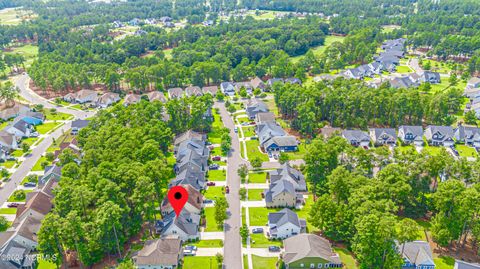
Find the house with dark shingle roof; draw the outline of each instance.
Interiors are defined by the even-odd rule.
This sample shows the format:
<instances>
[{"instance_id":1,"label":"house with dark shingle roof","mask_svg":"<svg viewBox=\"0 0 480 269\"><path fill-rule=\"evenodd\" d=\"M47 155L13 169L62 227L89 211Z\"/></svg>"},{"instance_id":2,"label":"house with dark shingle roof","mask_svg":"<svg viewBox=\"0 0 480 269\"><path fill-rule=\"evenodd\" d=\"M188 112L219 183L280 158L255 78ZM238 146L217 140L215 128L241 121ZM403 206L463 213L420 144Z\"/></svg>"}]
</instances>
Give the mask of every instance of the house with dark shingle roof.
<instances>
[{"instance_id":1,"label":"house with dark shingle roof","mask_svg":"<svg viewBox=\"0 0 480 269\"><path fill-rule=\"evenodd\" d=\"M153 269L157 268L172 269L177 268L179 264L183 257L182 240L178 238L160 238L162 239L147 240L143 248L132 256L132 259L137 269L146 269L148 268Z\"/></svg>"},{"instance_id":2,"label":"house with dark shingle roof","mask_svg":"<svg viewBox=\"0 0 480 269\"><path fill-rule=\"evenodd\" d=\"M32 125L28 123L22 119L17 118L4 129L9 133L21 138L21 137L25 137L27 138L31 136L35 133L36 133Z\"/></svg>"},{"instance_id":3,"label":"house with dark shingle roof","mask_svg":"<svg viewBox=\"0 0 480 269\"><path fill-rule=\"evenodd\" d=\"M428 82L432 84L436 84L441 83L441 78L439 72L425 71L424 72L420 74L420 82Z\"/></svg>"},{"instance_id":4,"label":"house with dark shingle roof","mask_svg":"<svg viewBox=\"0 0 480 269\"><path fill-rule=\"evenodd\" d=\"M203 197L201 193L190 185L182 185L186 190L188 194L188 199L185 205L184 206L184 210L185 210L190 213L199 214L200 214L203 207ZM168 197L165 197L162 203L161 210L162 215L167 215L174 211L168 199Z\"/></svg>"},{"instance_id":5,"label":"house with dark shingle roof","mask_svg":"<svg viewBox=\"0 0 480 269\"><path fill-rule=\"evenodd\" d=\"M167 100L163 92L157 91L150 91L152 92L148 92L146 95L148 98L150 102L157 101L159 101L163 103L167 102Z\"/></svg>"},{"instance_id":6,"label":"house with dark shingle roof","mask_svg":"<svg viewBox=\"0 0 480 269\"><path fill-rule=\"evenodd\" d=\"M3 245L4 246L0 245L0 256L2 257L0 260L0 268L5 269L32 269L37 268L37 261L33 249L25 247L13 240L10 240Z\"/></svg>"},{"instance_id":7,"label":"house with dark shingle roof","mask_svg":"<svg viewBox=\"0 0 480 269\"><path fill-rule=\"evenodd\" d=\"M275 122L275 115L271 112L260 112L256 114L255 118L255 122L258 124L268 122Z\"/></svg>"},{"instance_id":8,"label":"house with dark shingle roof","mask_svg":"<svg viewBox=\"0 0 480 269\"><path fill-rule=\"evenodd\" d=\"M178 147L181 143L185 141L194 139L197 140L206 141L206 135L192 130L189 130L176 136L174 140L174 146Z\"/></svg>"},{"instance_id":9,"label":"house with dark shingle roof","mask_svg":"<svg viewBox=\"0 0 480 269\"><path fill-rule=\"evenodd\" d=\"M272 239L284 239L305 232L306 228L306 221L303 219L299 219L297 214L291 210L287 208L277 212L272 212L268 214L268 219L269 237Z\"/></svg>"},{"instance_id":10,"label":"house with dark shingle roof","mask_svg":"<svg viewBox=\"0 0 480 269\"><path fill-rule=\"evenodd\" d=\"M412 144L412 143L417 146L422 146L423 144L423 127L421 126L411 126L403 125L399 127L398 134L398 138L405 144Z\"/></svg>"},{"instance_id":11,"label":"house with dark shingle roof","mask_svg":"<svg viewBox=\"0 0 480 269\"><path fill-rule=\"evenodd\" d=\"M469 127L461 125L455 129L454 134L455 140L458 142L475 147L480 147L480 128L476 127Z\"/></svg>"},{"instance_id":12,"label":"house with dark shingle roof","mask_svg":"<svg viewBox=\"0 0 480 269\"><path fill-rule=\"evenodd\" d=\"M270 111L269 110L268 107L264 102L258 101L248 105L246 108L246 112L250 120L254 120L256 115L259 113L266 112Z\"/></svg>"},{"instance_id":13,"label":"house with dark shingle roof","mask_svg":"<svg viewBox=\"0 0 480 269\"><path fill-rule=\"evenodd\" d=\"M330 243L327 239L314 234L303 233L283 240L284 250L282 257L283 261L287 269L316 268L343 268L343 265L338 254L334 252Z\"/></svg>"},{"instance_id":14,"label":"house with dark shingle roof","mask_svg":"<svg viewBox=\"0 0 480 269\"><path fill-rule=\"evenodd\" d=\"M190 86L186 88L185 91L186 96L190 97L191 96L202 96L203 94L203 93L200 87L196 86Z\"/></svg>"},{"instance_id":15,"label":"house with dark shingle roof","mask_svg":"<svg viewBox=\"0 0 480 269\"><path fill-rule=\"evenodd\" d=\"M206 185L205 172L201 171L199 171L192 166L186 166L183 170L178 173L175 179L172 179L169 185L169 187L180 185L190 185L194 188L198 190L200 190L205 189Z\"/></svg>"},{"instance_id":16,"label":"house with dark shingle roof","mask_svg":"<svg viewBox=\"0 0 480 269\"><path fill-rule=\"evenodd\" d=\"M68 102L75 103L83 104L84 103L96 101L98 94L96 91L87 89L83 89L74 93L70 93L64 96L63 99Z\"/></svg>"},{"instance_id":17,"label":"house with dark shingle roof","mask_svg":"<svg viewBox=\"0 0 480 269\"><path fill-rule=\"evenodd\" d=\"M433 255L429 243L425 241L414 241L410 242L407 242L403 244L398 245L397 252L403 256L404 263L402 268L416 268L433 269L435 268L435 264L433 260Z\"/></svg>"},{"instance_id":18,"label":"house with dark shingle roof","mask_svg":"<svg viewBox=\"0 0 480 269\"><path fill-rule=\"evenodd\" d=\"M405 88L416 87L420 84L418 82L412 81L411 77L407 76L403 76L405 77L396 77L390 80L390 83L391 87L398 89L401 88Z\"/></svg>"},{"instance_id":19,"label":"house with dark shingle roof","mask_svg":"<svg viewBox=\"0 0 480 269\"><path fill-rule=\"evenodd\" d=\"M286 135L285 131L275 122L263 122L265 123L257 124L256 128L256 132L259 138L259 142L262 147L263 147L266 142L273 137L278 136L282 136Z\"/></svg>"},{"instance_id":20,"label":"house with dark shingle roof","mask_svg":"<svg viewBox=\"0 0 480 269\"><path fill-rule=\"evenodd\" d=\"M376 146L389 145L395 145L396 143L397 137L395 129L391 128L370 128L369 131L371 139L371 140Z\"/></svg>"},{"instance_id":21,"label":"house with dark shingle roof","mask_svg":"<svg viewBox=\"0 0 480 269\"><path fill-rule=\"evenodd\" d=\"M71 134L74 135L78 134L79 131L84 128L87 127L90 121L91 120L87 120L75 119L71 124Z\"/></svg>"},{"instance_id":22,"label":"house with dark shingle roof","mask_svg":"<svg viewBox=\"0 0 480 269\"><path fill-rule=\"evenodd\" d=\"M269 189L265 190L264 194L266 205L266 207L288 207L292 208L296 206L297 197L294 186L291 182L284 180L279 180L269 185Z\"/></svg>"},{"instance_id":23,"label":"house with dark shingle roof","mask_svg":"<svg viewBox=\"0 0 480 269\"><path fill-rule=\"evenodd\" d=\"M429 145L436 146L450 146L454 145L454 139L453 141L454 135L453 128L450 126L439 126L429 125L425 130L425 131L424 135Z\"/></svg>"},{"instance_id":24,"label":"house with dark shingle roof","mask_svg":"<svg viewBox=\"0 0 480 269\"><path fill-rule=\"evenodd\" d=\"M218 86L204 86L203 88L202 86L202 91L204 95L207 94L209 94L213 96L217 96L216 95L218 91Z\"/></svg>"},{"instance_id":25,"label":"house with dark shingle roof","mask_svg":"<svg viewBox=\"0 0 480 269\"><path fill-rule=\"evenodd\" d=\"M286 152L297 151L298 149L298 141L295 136L273 136L263 144L263 146L264 150L268 152L277 151Z\"/></svg>"},{"instance_id":26,"label":"house with dark shingle roof","mask_svg":"<svg viewBox=\"0 0 480 269\"><path fill-rule=\"evenodd\" d=\"M348 141L351 145L355 146L368 147L370 143L370 137L367 133L360 130L344 130L342 133L342 137Z\"/></svg>"},{"instance_id":27,"label":"house with dark shingle roof","mask_svg":"<svg viewBox=\"0 0 480 269\"><path fill-rule=\"evenodd\" d=\"M164 216L162 221L158 223L156 229L163 237L170 236L176 236L183 241L194 240L199 239L200 235L199 229L200 219L200 215L188 213L186 210L182 210L177 218L175 212L171 212L170 214Z\"/></svg>"},{"instance_id":28,"label":"house with dark shingle roof","mask_svg":"<svg viewBox=\"0 0 480 269\"><path fill-rule=\"evenodd\" d=\"M281 168L274 170L269 172L270 183L274 183L280 180L284 180L288 181L293 184L295 190L298 191L307 191L307 187L304 175L299 171L295 169L290 166L289 162L287 162L283 164Z\"/></svg>"},{"instance_id":29,"label":"house with dark shingle roof","mask_svg":"<svg viewBox=\"0 0 480 269\"><path fill-rule=\"evenodd\" d=\"M183 97L183 89L178 87L176 88L172 88L168 89L168 95L170 99L177 99Z\"/></svg>"}]
</instances>

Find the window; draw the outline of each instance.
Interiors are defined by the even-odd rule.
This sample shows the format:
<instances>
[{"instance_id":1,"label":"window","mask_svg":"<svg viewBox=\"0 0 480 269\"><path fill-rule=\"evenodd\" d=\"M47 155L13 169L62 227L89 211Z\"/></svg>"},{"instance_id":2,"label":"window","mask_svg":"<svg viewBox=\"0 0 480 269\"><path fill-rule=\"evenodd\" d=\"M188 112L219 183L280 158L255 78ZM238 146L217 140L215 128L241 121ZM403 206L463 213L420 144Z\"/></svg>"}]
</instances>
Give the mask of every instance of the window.
<instances>
[{"instance_id":1,"label":"window","mask_svg":"<svg viewBox=\"0 0 480 269\"><path fill-rule=\"evenodd\" d=\"M300 267L302 267L303 269L304 265L303 262L302 264L301 262Z\"/></svg>"},{"instance_id":2,"label":"window","mask_svg":"<svg viewBox=\"0 0 480 269\"><path fill-rule=\"evenodd\" d=\"M318 266L318 268L322 268L323 264L319 263Z\"/></svg>"},{"instance_id":3,"label":"window","mask_svg":"<svg viewBox=\"0 0 480 269\"><path fill-rule=\"evenodd\" d=\"M310 266L310 268L315 268L315 264L313 263L311 263Z\"/></svg>"}]
</instances>

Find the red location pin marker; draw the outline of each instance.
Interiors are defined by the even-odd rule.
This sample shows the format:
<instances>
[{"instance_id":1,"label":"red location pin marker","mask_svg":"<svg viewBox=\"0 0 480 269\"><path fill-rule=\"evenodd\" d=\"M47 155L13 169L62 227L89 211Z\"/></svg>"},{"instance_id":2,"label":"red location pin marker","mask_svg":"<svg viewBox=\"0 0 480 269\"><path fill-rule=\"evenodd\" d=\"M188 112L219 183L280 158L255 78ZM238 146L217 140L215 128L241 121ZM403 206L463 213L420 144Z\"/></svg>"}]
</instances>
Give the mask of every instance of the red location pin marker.
<instances>
[{"instance_id":1,"label":"red location pin marker","mask_svg":"<svg viewBox=\"0 0 480 269\"><path fill-rule=\"evenodd\" d=\"M175 186L170 189L168 193L168 197L169 201L175 212L177 217L178 217L188 199L188 193L184 187L180 186Z\"/></svg>"}]
</instances>

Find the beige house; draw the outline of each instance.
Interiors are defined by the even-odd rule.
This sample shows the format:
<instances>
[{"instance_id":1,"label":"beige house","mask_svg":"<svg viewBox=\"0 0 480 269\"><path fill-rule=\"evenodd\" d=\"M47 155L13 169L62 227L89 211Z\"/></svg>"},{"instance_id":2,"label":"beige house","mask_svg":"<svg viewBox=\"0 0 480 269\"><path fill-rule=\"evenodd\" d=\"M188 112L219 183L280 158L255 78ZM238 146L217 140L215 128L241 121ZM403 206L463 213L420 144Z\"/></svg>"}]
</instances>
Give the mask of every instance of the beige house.
<instances>
[{"instance_id":1,"label":"beige house","mask_svg":"<svg viewBox=\"0 0 480 269\"><path fill-rule=\"evenodd\" d=\"M140 269L170 269L177 268L180 261L183 257L182 242L179 238L164 238L162 239L150 240L145 243L144 247L133 256L133 260L136 267Z\"/></svg>"}]
</instances>

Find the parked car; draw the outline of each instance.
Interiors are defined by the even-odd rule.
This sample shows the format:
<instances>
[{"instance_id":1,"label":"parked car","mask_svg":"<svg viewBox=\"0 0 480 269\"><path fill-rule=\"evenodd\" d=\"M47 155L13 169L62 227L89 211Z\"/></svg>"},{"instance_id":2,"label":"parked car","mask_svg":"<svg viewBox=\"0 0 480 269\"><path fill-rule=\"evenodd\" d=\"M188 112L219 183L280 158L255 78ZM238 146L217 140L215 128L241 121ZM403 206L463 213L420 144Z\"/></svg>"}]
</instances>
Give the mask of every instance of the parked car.
<instances>
[{"instance_id":1,"label":"parked car","mask_svg":"<svg viewBox=\"0 0 480 269\"><path fill-rule=\"evenodd\" d=\"M264 229L263 231L263 228L253 228L252 231L252 233L257 234L263 233Z\"/></svg>"},{"instance_id":2,"label":"parked car","mask_svg":"<svg viewBox=\"0 0 480 269\"><path fill-rule=\"evenodd\" d=\"M24 182L24 187L36 187L37 184L34 182L26 182L25 184Z\"/></svg>"},{"instance_id":3,"label":"parked car","mask_svg":"<svg viewBox=\"0 0 480 269\"><path fill-rule=\"evenodd\" d=\"M249 123L248 122L244 122L240 125L245 126L249 125Z\"/></svg>"},{"instance_id":4,"label":"parked car","mask_svg":"<svg viewBox=\"0 0 480 269\"><path fill-rule=\"evenodd\" d=\"M238 128L236 127L234 127L234 132L237 133L238 133Z\"/></svg>"},{"instance_id":5,"label":"parked car","mask_svg":"<svg viewBox=\"0 0 480 269\"><path fill-rule=\"evenodd\" d=\"M228 195L229 192L229 188L230 187L226 186L225 190Z\"/></svg>"},{"instance_id":6,"label":"parked car","mask_svg":"<svg viewBox=\"0 0 480 269\"><path fill-rule=\"evenodd\" d=\"M255 125L256 125L256 122L255 121L251 121L250 124Z\"/></svg>"},{"instance_id":7,"label":"parked car","mask_svg":"<svg viewBox=\"0 0 480 269\"><path fill-rule=\"evenodd\" d=\"M250 136L251 140L257 140L257 136L251 136L251 138Z\"/></svg>"},{"instance_id":8,"label":"parked car","mask_svg":"<svg viewBox=\"0 0 480 269\"><path fill-rule=\"evenodd\" d=\"M269 252L280 252L281 248L280 250L280 247L276 246L269 246L268 248Z\"/></svg>"},{"instance_id":9,"label":"parked car","mask_svg":"<svg viewBox=\"0 0 480 269\"><path fill-rule=\"evenodd\" d=\"M261 194L262 199L263 198L265 198L265 195L263 191Z\"/></svg>"},{"instance_id":10,"label":"parked car","mask_svg":"<svg viewBox=\"0 0 480 269\"><path fill-rule=\"evenodd\" d=\"M202 202L205 204L209 204L213 203L213 200L207 199L206 199Z\"/></svg>"},{"instance_id":11,"label":"parked car","mask_svg":"<svg viewBox=\"0 0 480 269\"><path fill-rule=\"evenodd\" d=\"M184 256L195 256L196 254L196 252L192 250L188 249L185 248L183 252Z\"/></svg>"},{"instance_id":12,"label":"parked car","mask_svg":"<svg viewBox=\"0 0 480 269\"><path fill-rule=\"evenodd\" d=\"M218 170L219 169L219 165L217 164L213 164L209 166L209 169L212 170Z\"/></svg>"},{"instance_id":13,"label":"parked car","mask_svg":"<svg viewBox=\"0 0 480 269\"><path fill-rule=\"evenodd\" d=\"M206 140L205 145L211 145L213 144L209 141L207 141Z\"/></svg>"},{"instance_id":14,"label":"parked car","mask_svg":"<svg viewBox=\"0 0 480 269\"><path fill-rule=\"evenodd\" d=\"M17 203L9 203L7 206L7 207L12 208L16 208L20 205Z\"/></svg>"},{"instance_id":15,"label":"parked car","mask_svg":"<svg viewBox=\"0 0 480 269\"><path fill-rule=\"evenodd\" d=\"M9 161L16 161L17 159L17 158L13 156L10 156L6 159Z\"/></svg>"},{"instance_id":16,"label":"parked car","mask_svg":"<svg viewBox=\"0 0 480 269\"><path fill-rule=\"evenodd\" d=\"M209 183L208 181L206 185L209 186L215 186L215 182L209 181Z\"/></svg>"},{"instance_id":17,"label":"parked car","mask_svg":"<svg viewBox=\"0 0 480 269\"><path fill-rule=\"evenodd\" d=\"M196 251L197 251L197 247L192 245L188 245L184 247L186 248L185 249Z\"/></svg>"},{"instance_id":18,"label":"parked car","mask_svg":"<svg viewBox=\"0 0 480 269\"><path fill-rule=\"evenodd\" d=\"M220 161L221 160L221 156L213 156L212 159L214 161Z\"/></svg>"}]
</instances>

